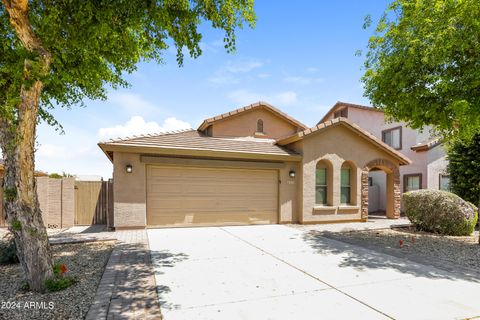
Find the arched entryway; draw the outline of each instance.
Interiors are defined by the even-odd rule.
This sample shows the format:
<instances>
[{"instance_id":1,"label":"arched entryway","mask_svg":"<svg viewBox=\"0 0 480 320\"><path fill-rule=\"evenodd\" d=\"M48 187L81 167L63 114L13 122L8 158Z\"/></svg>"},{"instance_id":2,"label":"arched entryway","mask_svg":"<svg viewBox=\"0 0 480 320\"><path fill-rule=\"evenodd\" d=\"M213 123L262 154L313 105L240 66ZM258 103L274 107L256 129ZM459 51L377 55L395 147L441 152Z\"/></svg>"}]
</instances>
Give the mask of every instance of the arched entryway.
<instances>
[{"instance_id":1,"label":"arched entryway","mask_svg":"<svg viewBox=\"0 0 480 320\"><path fill-rule=\"evenodd\" d=\"M386 159L375 159L366 164L362 169L361 188L361 207L362 219L368 219L368 214L369 208L368 204L369 174L370 170L375 169L383 170L386 174L386 212L387 218L396 219L400 217L400 208L401 198L400 179L399 166Z\"/></svg>"}]
</instances>

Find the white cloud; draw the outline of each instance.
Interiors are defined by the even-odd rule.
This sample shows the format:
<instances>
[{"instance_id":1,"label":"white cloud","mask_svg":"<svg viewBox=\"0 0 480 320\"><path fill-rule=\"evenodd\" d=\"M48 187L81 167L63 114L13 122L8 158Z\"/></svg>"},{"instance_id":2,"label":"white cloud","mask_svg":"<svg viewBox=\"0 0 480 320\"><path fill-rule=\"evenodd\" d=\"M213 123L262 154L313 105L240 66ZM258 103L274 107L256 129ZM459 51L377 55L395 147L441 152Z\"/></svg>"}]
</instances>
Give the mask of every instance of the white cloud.
<instances>
[{"instance_id":1,"label":"white cloud","mask_svg":"<svg viewBox=\"0 0 480 320\"><path fill-rule=\"evenodd\" d=\"M244 61L228 62L226 68L225 66L225 71L232 73L246 73L251 71L252 70L260 67L264 64L257 60L242 60Z\"/></svg>"},{"instance_id":2,"label":"white cloud","mask_svg":"<svg viewBox=\"0 0 480 320\"><path fill-rule=\"evenodd\" d=\"M57 145L53 144L43 144L38 146L38 148L36 152L36 156L38 156L48 158L53 158L66 154L66 149L62 146Z\"/></svg>"},{"instance_id":3,"label":"white cloud","mask_svg":"<svg viewBox=\"0 0 480 320\"><path fill-rule=\"evenodd\" d=\"M178 130L191 128L190 124L184 121L171 117L165 119L161 125L156 122L152 121L146 122L143 117L139 116L132 116L126 123L122 125L116 125L112 127L100 128L98 132L98 136L102 139L121 137L161 132Z\"/></svg>"},{"instance_id":4,"label":"white cloud","mask_svg":"<svg viewBox=\"0 0 480 320\"><path fill-rule=\"evenodd\" d=\"M265 101L273 104L286 105L290 105L296 103L298 99L297 93L293 91L285 91L268 94L258 93L243 89L239 89L231 92L226 96L234 102L241 105L245 105L253 103L259 101Z\"/></svg>"},{"instance_id":5,"label":"white cloud","mask_svg":"<svg viewBox=\"0 0 480 320\"><path fill-rule=\"evenodd\" d=\"M137 94L125 92L115 92L109 96L109 100L114 104L120 107L129 114L139 114L143 116L153 114L157 114L164 111L161 108L146 100Z\"/></svg>"},{"instance_id":6,"label":"white cloud","mask_svg":"<svg viewBox=\"0 0 480 320\"><path fill-rule=\"evenodd\" d=\"M284 82L298 84L304 85L314 83L319 83L324 81L324 79L323 78L315 77L294 76L288 76L290 77L285 77L283 80Z\"/></svg>"},{"instance_id":7,"label":"white cloud","mask_svg":"<svg viewBox=\"0 0 480 320\"><path fill-rule=\"evenodd\" d=\"M267 73L260 73L256 76L261 79L265 79L271 77L271 74Z\"/></svg>"},{"instance_id":8,"label":"white cloud","mask_svg":"<svg viewBox=\"0 0 480 320\"><path fill-rule=\"evenodd\" d=\"M263 62L256 60L239 60L234 62L230 61L224 66L214 72L214 74L208 78L209 82L217 85L222 84L230 84L238 82L237 74L244 74L248 73L253 70L259 68L263 66Z\"/></svg>"},{"instance_id":9,"label":"white cloud","mask_svg":"<svg viewBox=\"0 0 480 320\"><path fill-rule=\"evenodd\" d=\"M314 67L310 67L306 69L308 73L316 73L320 70L318 68Z\"/></svg>"},{"instance_id":10,"label":"white cloud","mask_svg":"<svg viewBox=\"0 0 480 320\"><path fill-rule=\"evenodd\" d=\"M274 100L278 101L283 104L292 104L296 102L297 100L297 95L295 92L291 91L284 91L286 92L281 92L274 95L273 98Z\"/></svg>"}]
</instances>

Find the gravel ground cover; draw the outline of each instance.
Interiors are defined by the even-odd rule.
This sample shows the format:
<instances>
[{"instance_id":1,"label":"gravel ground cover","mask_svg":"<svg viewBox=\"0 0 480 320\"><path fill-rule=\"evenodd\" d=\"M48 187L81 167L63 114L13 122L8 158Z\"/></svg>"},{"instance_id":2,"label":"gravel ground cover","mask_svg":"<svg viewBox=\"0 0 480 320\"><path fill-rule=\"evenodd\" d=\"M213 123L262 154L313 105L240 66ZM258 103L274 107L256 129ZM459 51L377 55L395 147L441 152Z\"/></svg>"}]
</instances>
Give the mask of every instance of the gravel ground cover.
<instances>
[{"instance_id":1,"label":"gravel ground cover","mask_svg":"<svg viewBox=\"0 0 480 320\"><path fill-rule=\"evenodd\" d=\"M356 245L362 246L374 250L416 260L420 259L438 267L443 268L449 266L465 268L480 271L480 246L478 243L478 231L471 235L462 237L446 236L418 231L412 227L407 228L401 228L361 231L330 233L323 233L322 236Z\"/></svg>"},{"instance_id":2,"label":"gravel ground cover","mask_svg":"<svg viewBox=\"0 0 480 320\"><path fill-rule=\"evenodd\" d=\"M67 274L76 278L77 283L62 291L41 294L29 292L23 292L19 289L22 284L22 273L20 265L0 265L0 319L83 319L88 311L96 293L96 290L111 252L115 244L112 240L111 241L95 242L57 245L52 246L55 262L64 263L68 269Z\"/></svg>"}]
</instances>

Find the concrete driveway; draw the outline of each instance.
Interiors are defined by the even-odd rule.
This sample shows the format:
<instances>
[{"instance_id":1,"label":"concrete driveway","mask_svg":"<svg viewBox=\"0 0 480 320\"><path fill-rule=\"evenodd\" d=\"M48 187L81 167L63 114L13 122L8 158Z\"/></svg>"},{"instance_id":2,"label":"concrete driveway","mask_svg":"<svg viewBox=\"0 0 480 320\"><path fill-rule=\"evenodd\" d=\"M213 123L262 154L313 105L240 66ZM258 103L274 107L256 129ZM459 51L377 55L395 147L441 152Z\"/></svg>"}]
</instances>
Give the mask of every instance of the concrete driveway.
<instances>
[{"instance_id":1,"label":"concrete driveway","mask_svg":"<svg viewBox=\"0 0 480 320\"><path fill-rule=\"evenodd\" d=\"M480 279L473 279L427 266L405 261L394 257L324 238L302 230L280 225L263 226L161 229L147 230L153 263L156 271L156 281L163 314L166 320L189 319L226 319L230 320L243 319L289 319L457 319L473 318L480 315Z\"/></svg>"}]
</instances>

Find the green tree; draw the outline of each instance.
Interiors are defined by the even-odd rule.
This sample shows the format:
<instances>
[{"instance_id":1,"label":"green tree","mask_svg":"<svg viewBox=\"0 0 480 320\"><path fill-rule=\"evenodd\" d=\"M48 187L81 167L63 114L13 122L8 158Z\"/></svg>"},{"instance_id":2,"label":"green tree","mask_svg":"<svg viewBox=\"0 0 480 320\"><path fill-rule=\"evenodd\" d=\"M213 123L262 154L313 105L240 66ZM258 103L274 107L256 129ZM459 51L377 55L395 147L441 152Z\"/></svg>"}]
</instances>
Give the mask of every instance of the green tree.
<instances>
[{"instance_id":1,"label":"green tree","mask_svg":"<svg viewBox=\"0 0 480 320\"><path fill-rule=\"evenodd\" d=\"M420 128L430 124L444 137L460 136L468 138L480 130L480 36L480 3L476 0L395 0L390 5L378 23L375 33L369 40L365 64L366 71L363 77L365 88L365 95L371 100L373 105L383 109L388 117L409 123L413 128Z\"/></svg>"},{"instance_id":2,"label":"green tree","mask_svg":"<svg viewBox=\"0 0 480 320\"><path fill-rule=\"evenodd\" d=\"M452 192L480 207L480 134L476 134L471 140L462 140L458 139L450 144L447 150L449 163L448 167L448 171L450 175L450 183Z\"/></svg>"},{"instance_id":3,"label":"green tree","mask_svg":"<svg viewBox=\"0 0 480 320\"><path fill-rule=\"evenodd\" d=\"M53 125L58 124L49 111L55 107L70 107L80 103L84 99L105 99L108 87L118 88L128 86L122 75L135 71L137 63L143 60L162 62L162 55L170 44L176 46L178 63L182 65L184 48L194 59L201 54L199 26L204 21L225 32L225 48L230 51L235 49L235 31L245 24L253 27L255 20L252 0L115 0L70 0L64 1L48 0L2 0L0 7L0 142L5 164L4 189L7 220L14 235L20 262L30 288L36 291L44 290L45 280L52 276L52 262L50 250L37 198L34 174L34 149L37 123L42 120Z\"/></svg>"}]
</instances>

